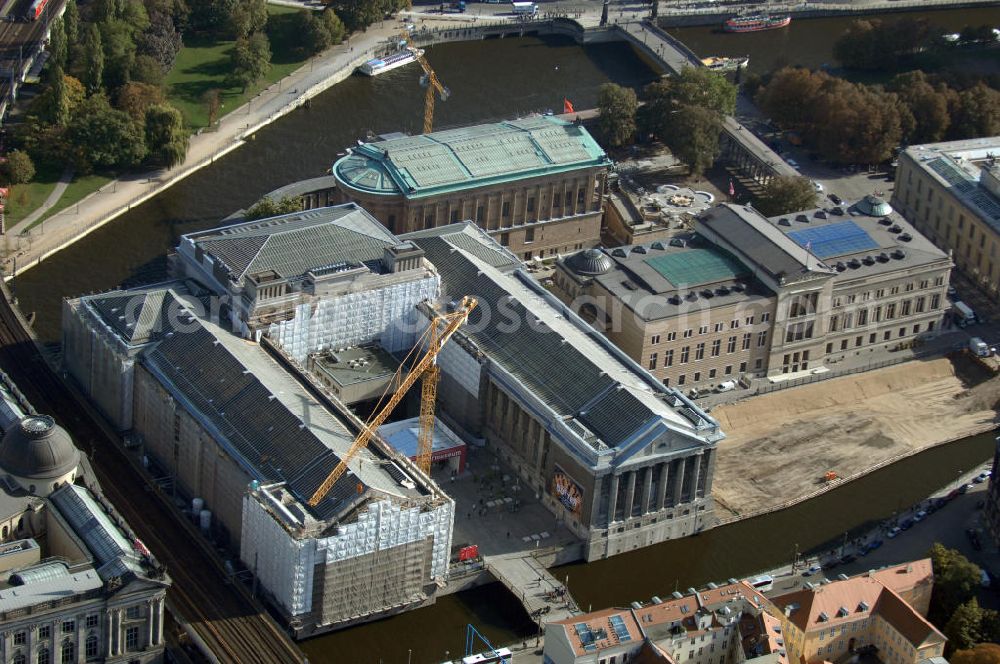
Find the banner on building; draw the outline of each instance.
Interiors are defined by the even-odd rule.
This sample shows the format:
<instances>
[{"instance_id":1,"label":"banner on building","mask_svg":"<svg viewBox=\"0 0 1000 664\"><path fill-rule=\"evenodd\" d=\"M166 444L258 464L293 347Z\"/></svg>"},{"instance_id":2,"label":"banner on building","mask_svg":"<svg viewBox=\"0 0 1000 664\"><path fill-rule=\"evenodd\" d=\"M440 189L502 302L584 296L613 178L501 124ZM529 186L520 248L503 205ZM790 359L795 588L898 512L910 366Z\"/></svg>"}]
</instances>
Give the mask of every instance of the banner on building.
<instances>
[{"instance_id":1,"label":"banner on building","mask_svg":"<svg viewBox=\"0 0 1000 664\"><path fill-rule=\"evenodd\" d=\"M552 481L551 490L553 496L557 498L566 509L576 516L582 515L584 492L580 485L576 482L558 466L556 466Z\"/></svg>"}]
</instances>

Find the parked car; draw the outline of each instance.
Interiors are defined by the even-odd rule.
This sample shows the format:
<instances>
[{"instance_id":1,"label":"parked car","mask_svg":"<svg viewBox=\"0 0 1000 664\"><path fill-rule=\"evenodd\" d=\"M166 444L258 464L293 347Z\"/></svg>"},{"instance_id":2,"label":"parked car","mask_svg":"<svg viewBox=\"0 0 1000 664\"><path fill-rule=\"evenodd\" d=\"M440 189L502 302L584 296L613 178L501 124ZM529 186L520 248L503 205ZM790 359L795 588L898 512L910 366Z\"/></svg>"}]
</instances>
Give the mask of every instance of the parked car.
<instances>
[{"instance_id":1,"label":"parked car","mask_svg":"<svg viewBox=\"0 0 1000 664\"><path fill-rule=\"evenodd\" d=\"M947 503L947 499L941 497L933 499L931 503L932 507L936 510L941 508Z\"/></svg>"},{"instance_id":2,"label":"parked car","mask_svg":"<svg viewBox=\"0 0 1000 664\"><path fill-rule=\"evenodd\" d=\"M871 541L868 545L868 550L871 551L875 550L882 546L883 542L881 539L876 539Z\"/></svg>"},{"instance_id":3,"label":"parked car","mask_svg":"<svg viewBox=\"0 0 1000 664\"><path fill-rule=\"evenodd\" d=\"M914 514L913 519L915 523L923 520L928 514L928 512L924 510L920 510Z\"/></svg>"},{"instance_id":4,"label":"parked car","mask_svg":"<svg viewBox=\"0 0 1000 664\"><path fill-rule=\"evenodd\" d=\"M824 190L824 186L820 183L816 181L812 181L812 184L814 189L816 193L823 193Z\"/></svg>"},{"instance_id":5,"label":"parked car","mask_svg":"<svg viewBox=\"0 0 1000 664\"><path fill-rule=\"evenodd\" d=\"M991 475L991 471L986 471L979 474L973 481L975 483L982 483L988 480Z\"/></svg>"},{"instance_id":6,"label":"parked car","mask_svg":"<svg viewBox=\"0 0 1000 664\"><path fill-rule=\"evenodd\" d=\"M840 205L844 200L836 194L832 193L828 195L829 200L836 205Z\"/></svg>"},{"instance_id":7,"label":"parked car","mask_svg":"<svg viewBox=\"0 0 1000 664\"><path fill-rule=\"evenodd\" d=\"M910 529L914 525L914 521L909 518L900 521L899 528L904 531Z\"/></svg>"},{"instance_id":8,"label":"parked car","mask_svg":"<svg viewBox=\"0 0 1000 664\"><path fill-rule=\"evenodd\" d=\"M813 575L821 571L821 566L815 564L804 570L802 574L805 578Z\"/></svg>"},{"instance_id":9,"label":"parked car","mask_svg":"<svg viewBox=\"0 0 1000 664\"><path fill-rule=\"evenodd\" d=\"M840 564L850 564L856 560L856 556L853 554L847 554L840 559Z\"/></svg>"},{"instance_id":10,"label":"parked car","mask_svg":"<svg viewBox=\"0 0 1000 664\"><path fill-rule=\"evenodd\" d=\"M974 484L968 483L958 489L958 493L963 495L967 493L970 489L974 488Z\"/></svg>"},{"instance_id":11,"label":"parked car","mask_svg":"<svg viewBox=\"0 0 1000 664\"><path fill-rule=\"evenodd\" d=\"M901 527L892 527L887 534L888 539L892 539L899 535L901 531Z\"/></svg>"},{"instance_id":12,"label":"parked car","mask_svg":"<svg viewBox=\"0 0 1000 664\"><path fill-rule=\"evenodd\" d=\"M837 568L840 564L838 560L834 559L821 564L822 570L826 570L828 571Z\"/></svg>"}]
</instances>

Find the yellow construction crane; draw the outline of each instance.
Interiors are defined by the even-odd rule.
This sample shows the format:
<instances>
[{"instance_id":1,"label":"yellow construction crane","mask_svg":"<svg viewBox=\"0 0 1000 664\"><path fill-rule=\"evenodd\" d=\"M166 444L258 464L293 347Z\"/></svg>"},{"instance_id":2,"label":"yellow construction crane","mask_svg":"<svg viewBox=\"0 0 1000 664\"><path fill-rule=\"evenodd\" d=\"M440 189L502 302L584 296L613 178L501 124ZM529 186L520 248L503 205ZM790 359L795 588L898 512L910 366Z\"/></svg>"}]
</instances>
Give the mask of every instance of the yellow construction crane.
<instances>
[{"instance_id":1,"label":"yellow construction crane","mask_svg":"<svg viewBox=\"0 0 1000 664\"><path fill-rule=\"evenodd\" d=\"M454 311L436 314L422 337L410 354L411 355L426 347L424 353L412 368L406 373L406 361L402 364L377 405L375 411L340 462L309 499L308 504L313 507L319 504L334 485L348 469L348 463L363 449L367 446L379 426L383 424L417 379L423 378L419 421L420 425L418 440L417 464L427 474L430 469L432 450L437 381L440 373L435 361L442 347L467 320L477 303L476 298L464 297L455 307Z\"/></svg>"},{"instance_id":2,"label":"yellow construction crane","mask_svg":"<svg viewBox=\"0 0 1000 664\"><path fill-rule=\"evenodd\" d=\"M400 35L407 47L413 54L423 69L424 73L420 80L420 85L426 88L425 99L423 133L430 133L433 128L433 119L435 103L435 91L443 102L450 96L450 90L441 83L432 67L423 55L423 51L411 45L409 32L405 31Z\"/></svg>"}]
</instances>

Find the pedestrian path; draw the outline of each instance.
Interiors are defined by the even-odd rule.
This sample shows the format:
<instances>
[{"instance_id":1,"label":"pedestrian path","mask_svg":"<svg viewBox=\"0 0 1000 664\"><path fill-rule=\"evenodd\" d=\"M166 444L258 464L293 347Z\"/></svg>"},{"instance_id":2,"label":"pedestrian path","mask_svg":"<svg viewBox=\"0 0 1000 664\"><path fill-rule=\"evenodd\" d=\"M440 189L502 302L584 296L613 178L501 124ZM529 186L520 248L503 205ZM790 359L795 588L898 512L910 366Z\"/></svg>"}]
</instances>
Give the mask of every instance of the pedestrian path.
<instances>
[{"instance_id":1,"label":"pedestrian path","mask_svg":"<svg viewBox=\"0 0 1000 664\"><path fill-rule=\"evenodd\" d=\"M485 556L484 561L486 569L515 595L521 602L529 616L538 623L564 620L580 613L565 585L555 578L533 555L526 553L516 553L494 556Z\"/></svg>"},{"instance_id":2,"label":"pedestrian path","mask_svg":"<svg viewBox=\"0 0 1000 664\"><path fill-rule=\"evenodd\" d=\"M72 168L67 168L63 173L53 190L42 204L35 210L15 225L9 229L4 229L7 233L18 234L30 228L35 221L43 215L56 204L72 181L74 176L74 172Z\"/></svg>"}]
</instances>

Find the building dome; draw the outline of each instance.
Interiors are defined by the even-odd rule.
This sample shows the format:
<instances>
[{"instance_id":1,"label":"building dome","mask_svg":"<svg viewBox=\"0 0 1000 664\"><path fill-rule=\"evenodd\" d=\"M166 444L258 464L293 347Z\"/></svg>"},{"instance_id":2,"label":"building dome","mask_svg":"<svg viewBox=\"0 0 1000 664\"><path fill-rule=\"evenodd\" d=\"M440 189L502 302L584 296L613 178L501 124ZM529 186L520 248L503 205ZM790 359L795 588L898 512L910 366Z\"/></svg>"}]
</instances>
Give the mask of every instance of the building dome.
<instances>
[{"instance_id":1,"label":"building dome","mask_svg":"<svg viewBox=\"0 0 1000 664\"><path fill-rule=\"evenodd\" d=\"M56 424L52 417L45 415L33 415L24 418L5 433L0 444L0 469L17 478L47 480L61 477L74 472L80 462L80 453L65 430Z\"/></svg>"},{"instance_id":2,"label":"building dome","mask_svg":"<svg viewBox=\"0 0 1000 664\"><path fill-rule=\"evenodd\" d=\"M874 194L869 194L859 201L856 206L859 211L869 216L878 217L884 217L890 215L893 211L892 207L882 198Z\"/></svg>"},{"instance_id":3,"label":"building dome","mask_svg":"<svg viewBox=\"0 0 1000 664\"><path fill-rule=\"evenodd\" d=\"M613 262L605 253L598 249L594 248L590 248L577 253L569 257L566 261L567 265L573 270L581 274L593 275L602 274L610 270L613 266Z\"/></svg>"}]
</instances>

